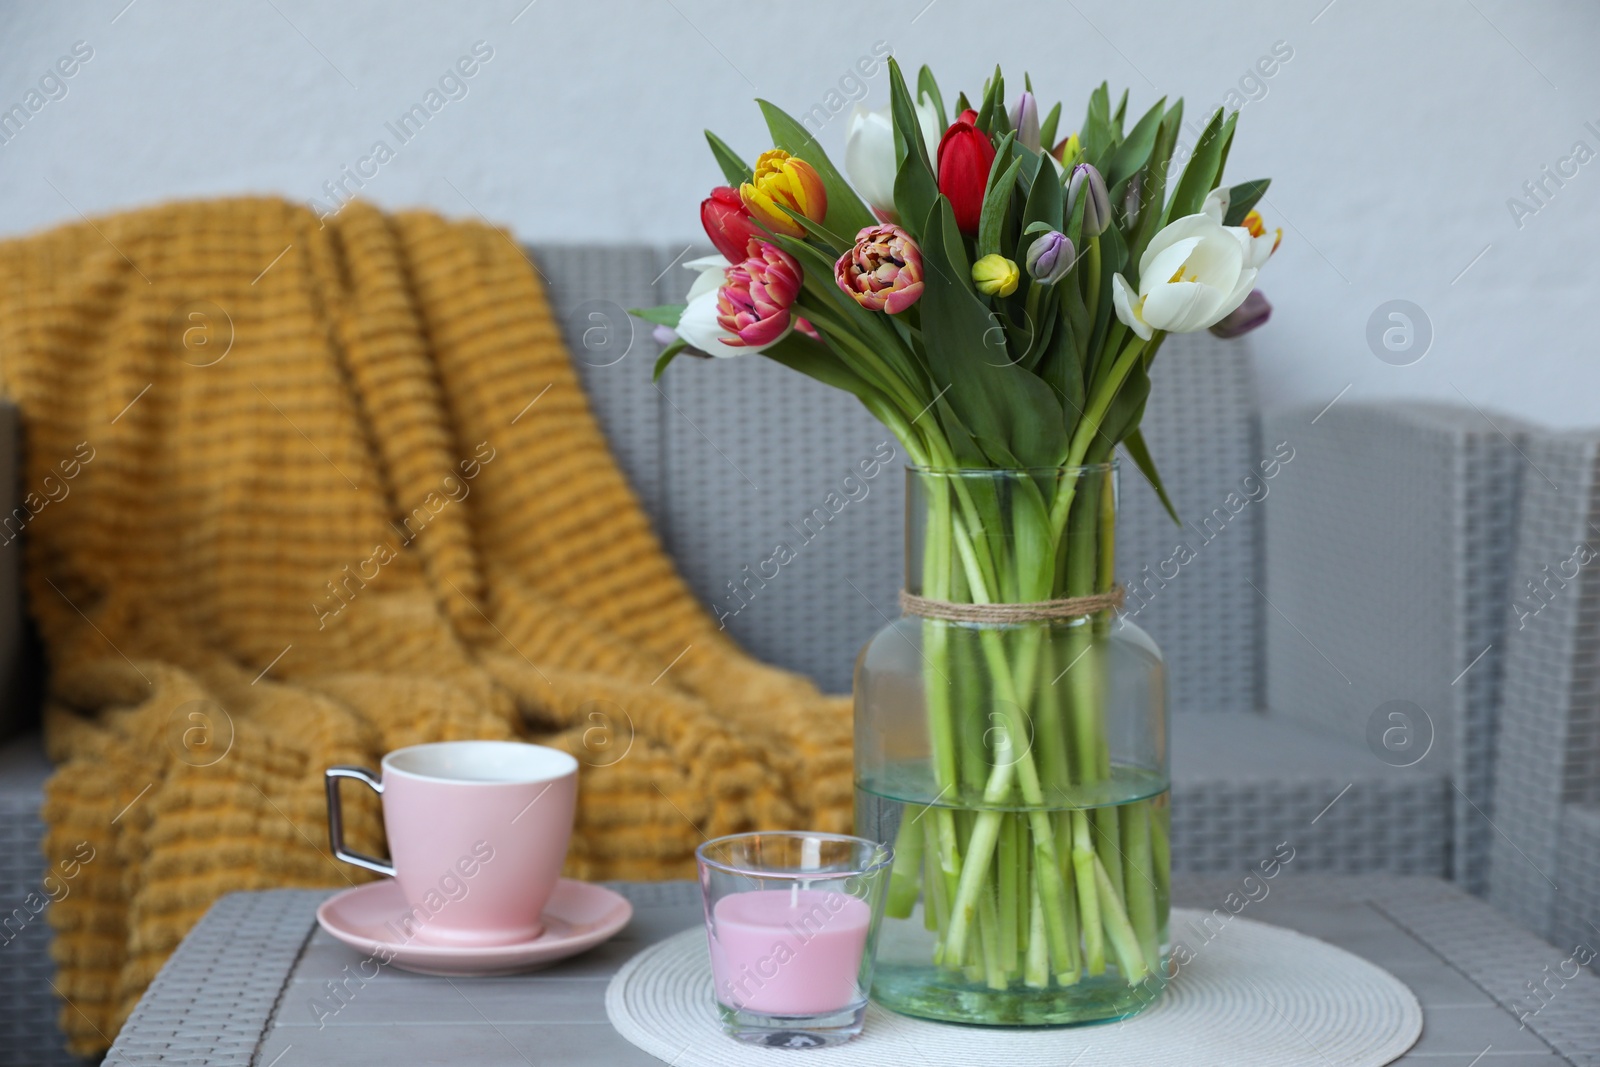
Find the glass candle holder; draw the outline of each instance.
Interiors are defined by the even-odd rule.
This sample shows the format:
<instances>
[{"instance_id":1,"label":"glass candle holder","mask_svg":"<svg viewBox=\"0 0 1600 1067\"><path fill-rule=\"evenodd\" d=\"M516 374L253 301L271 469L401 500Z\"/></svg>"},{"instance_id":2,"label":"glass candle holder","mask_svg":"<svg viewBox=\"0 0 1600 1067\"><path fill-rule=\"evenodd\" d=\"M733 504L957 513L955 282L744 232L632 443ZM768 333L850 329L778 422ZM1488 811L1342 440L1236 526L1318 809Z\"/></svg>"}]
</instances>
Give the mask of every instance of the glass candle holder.
<instances>
[{"instance_id":1,"label":"glass candle holder","mask_svg":"<svg viewBox=\"0 0 1600 1067\"><path fill-rule=\"evenodd\" d=\"M717 1006L725 1033L739 1040L768 1047L805 1048L841 1043L861 1032L893 849L881 843L845 835L799 832L755 832L713 839L698 847L697 856Z\"/></svg>"}]
</instances>

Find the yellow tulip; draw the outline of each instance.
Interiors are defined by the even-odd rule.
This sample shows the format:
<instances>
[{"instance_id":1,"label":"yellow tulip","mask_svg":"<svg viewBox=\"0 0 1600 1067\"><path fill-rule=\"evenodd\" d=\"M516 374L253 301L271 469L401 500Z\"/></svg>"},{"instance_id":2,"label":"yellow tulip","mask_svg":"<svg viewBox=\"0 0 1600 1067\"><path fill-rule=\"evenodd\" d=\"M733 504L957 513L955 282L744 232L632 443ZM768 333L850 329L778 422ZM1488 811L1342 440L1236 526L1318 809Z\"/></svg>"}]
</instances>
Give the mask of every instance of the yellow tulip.
<instances>
[{"instance_id":1,"label":"yellow tulip","mask_svg":"<svg viewBox=\"0 0 1600 1067\"><path fill-rule=\"evenodd\" d=\"M796 218L820 221L825 218L827 210L826 190L818 172L804 161L775 148L761 154L757 161L752 182L743 183L739 191L741 200L753 219L774 233L802 238L806 232Z\"/></svg>"},{"instance_id":2,"label":"yellow tulip","mask_svg":"<svg viewBox=\"0 0 1600 1067\"><path fill-rule=\"evenodd\" d=\"M1020 273L1016 263L998 254L990 254L982 257L973 264L971 275L977 289L986 295L1003 297L1011 295L1016 289L1019 283Z\"/></svg>"}]
</instances>

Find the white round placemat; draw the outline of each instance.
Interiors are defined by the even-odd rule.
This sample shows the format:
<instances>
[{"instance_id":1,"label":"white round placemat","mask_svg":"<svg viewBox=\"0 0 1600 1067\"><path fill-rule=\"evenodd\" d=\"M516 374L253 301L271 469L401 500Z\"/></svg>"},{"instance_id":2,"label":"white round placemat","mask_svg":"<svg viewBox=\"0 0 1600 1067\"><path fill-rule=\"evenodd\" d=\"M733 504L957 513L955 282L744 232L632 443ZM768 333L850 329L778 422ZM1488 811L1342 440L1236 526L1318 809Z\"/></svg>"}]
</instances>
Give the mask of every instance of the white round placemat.
<instances>
[{"instance_id":1,"label":"white round placemat","mask_svg":"<svg viewBox=\"0 0 1600 1067\"><path fill-rule=\"evenodd\" d=\"M1174 909L1170 929L1194 953L1156 1005L1132 1019L1105 1025L1070 1028L1018 1030L962 1026L912 1019L869 1005L863 1034L845 1044L800 1052L747 1046L722 1034L716 1014L704 929L692 929L647 948L625 964L607 988L607 1013L614 1028L631 1043L675 1067L738 1067L763 1064L827 1067L905 1063L938 1067L993 1063L1031 1067L1127 1067L1249 1067L1253 1065L1324 1067L1382 1067L1412 1047L1422 1030L1423 1012L1412 991L1386 971L1342 949L1286 929L1234 917L1205 941L1208 913Z\"/></svg>"}]
</instances>

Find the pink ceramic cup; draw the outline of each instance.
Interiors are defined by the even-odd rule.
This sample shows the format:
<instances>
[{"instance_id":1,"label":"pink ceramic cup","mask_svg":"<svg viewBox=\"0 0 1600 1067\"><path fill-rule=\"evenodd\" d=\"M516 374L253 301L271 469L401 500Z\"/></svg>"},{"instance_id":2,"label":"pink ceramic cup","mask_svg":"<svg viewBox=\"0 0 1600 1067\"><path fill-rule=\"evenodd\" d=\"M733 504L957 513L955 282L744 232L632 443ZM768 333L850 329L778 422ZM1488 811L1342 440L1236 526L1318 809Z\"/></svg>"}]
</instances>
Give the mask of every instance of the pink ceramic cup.
<instances>
[{"instance_id":1,"label":"pink ceramic cup","mask_svg":"<svg viewBox=\"0 0 1600 1067\"><path fill-rule=\"evenodd\" d=\"M338 859L396 878L408 906L388 924L397 940L475 947L514 944L534 939L543 932L541 915L559 878L574 821L578 763L570 754L542 746L506 741L454 741L418 745L393 751L383 758L381 779L361 767L332 767L326 773L330 843ZM355 778L380 793L391 859L389 863L345 849L338 785L341 778Z\"/></svg>"}]
</instances>

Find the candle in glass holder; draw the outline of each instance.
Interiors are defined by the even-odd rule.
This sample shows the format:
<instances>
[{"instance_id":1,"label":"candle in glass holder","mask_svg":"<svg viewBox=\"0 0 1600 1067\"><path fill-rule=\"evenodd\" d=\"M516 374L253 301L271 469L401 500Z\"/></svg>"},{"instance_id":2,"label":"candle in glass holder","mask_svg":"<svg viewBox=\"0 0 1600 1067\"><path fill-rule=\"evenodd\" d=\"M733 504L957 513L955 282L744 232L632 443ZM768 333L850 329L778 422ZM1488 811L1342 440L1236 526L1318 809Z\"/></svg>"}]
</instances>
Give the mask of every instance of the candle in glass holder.
<instances>
[{"instance_id":1,"label":"candle in glass holder","mask_svg":"<svg viewBox=\"0 0 1600 1067\"><path fill-rule=\"evenodd\" d=\"M715 902L710 940L712 969L718 1000L735 1009L775 1015L819 1015L848 1008L864 997L857 985L872 915L867 903L844 892L796 887L733 893Z\"/></svg>"}]
</instances>

